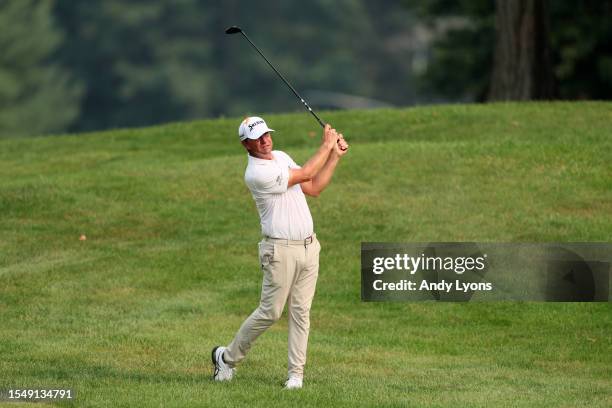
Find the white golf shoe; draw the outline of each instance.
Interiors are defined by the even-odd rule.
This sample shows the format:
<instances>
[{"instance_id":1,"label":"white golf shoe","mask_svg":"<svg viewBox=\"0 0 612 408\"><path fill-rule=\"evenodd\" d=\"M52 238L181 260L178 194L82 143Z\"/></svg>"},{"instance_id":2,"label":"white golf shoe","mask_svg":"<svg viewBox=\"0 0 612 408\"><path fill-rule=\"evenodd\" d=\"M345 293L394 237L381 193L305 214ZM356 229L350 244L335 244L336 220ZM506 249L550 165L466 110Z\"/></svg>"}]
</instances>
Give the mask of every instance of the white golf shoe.
<instances>
[{"instance_id":1,"label":"white golf shoe","mask_svg":"<svg viewBox=\"0 0 612 408\"><path fill-rule=\"evenodd\" d=\"M285 383L284 389L301 389L303 385L303 379L302 377L294 376L290 376L288 380Z\"/></svg>"},{"instance_id":2,"label":"white golf shoe","mask_svg":"<svg viewBox=\"0 0 612 408\"><path fill-rule=\"evenodd\" d=\"M232 368L223 361L223 354L226 348L222 346L218 346L213 348L211 357L214 368L214 373L213 377L215 381L228 381L232 379L234 372L234 368Z\"/></svg>"}]
</instances>

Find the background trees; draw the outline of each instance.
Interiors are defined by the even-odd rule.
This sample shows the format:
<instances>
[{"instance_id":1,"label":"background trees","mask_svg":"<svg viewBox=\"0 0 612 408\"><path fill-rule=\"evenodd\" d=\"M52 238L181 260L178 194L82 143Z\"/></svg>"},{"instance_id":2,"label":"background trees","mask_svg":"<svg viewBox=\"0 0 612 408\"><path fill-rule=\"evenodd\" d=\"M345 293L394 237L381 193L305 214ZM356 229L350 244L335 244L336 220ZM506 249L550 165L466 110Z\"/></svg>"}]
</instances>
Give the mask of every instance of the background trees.
<instances>
[{"instance_id":1,"label":"background trees","mask_svg":"<svg viewBox=\"0 0 612 408\"><path fill-rule=\"evenodd\" d=\"M485 0L433 0L416 9L420 16L430 27L446 22L446 28L433 40L429 69L420 76L423 92L439 94L451 99L480 101L503 99L517 100L558 98L565 99L610 99L612 95L612 25L610 19L612 8L612 0L587 0L579 2L557 2L542 0L491 1Z\"/></svg>"},{"instance_id":2,"label":"background trees","mask_svg":"<svg viewBox=\"0 0 612 408\"><path fill-rule=\"evenodd\" d=\"M22 0L18 1L0 0L0 134L20 135L62 131L74 120L78 117L80 109L79 102L82 88L72 80L72 76L70 72L61 68L52 58L64 40L62 32L54 22L49 2L33 0Z\"/></svg>"},{"instance_id":3,"label":"background trees","mask_svg":"<svg viewBox=\"0 0 612 408\"><path fill-rule=\"evenodd\" d=\"M302 109L248 45L223 33L225 26L240 24L315 108L343 108L439 102L553 98L607 99L612 96L612 24L608 24L612 9L612 0L588 0L573 3L538 0L497 1L483 0L432 0L415 7L412 2L350 0L301 2L182 0L90 0L82 3L63 0L0 0L0 45L0 135L22 135L146 125L197 118Z\"/></svg>"}]
</instances>

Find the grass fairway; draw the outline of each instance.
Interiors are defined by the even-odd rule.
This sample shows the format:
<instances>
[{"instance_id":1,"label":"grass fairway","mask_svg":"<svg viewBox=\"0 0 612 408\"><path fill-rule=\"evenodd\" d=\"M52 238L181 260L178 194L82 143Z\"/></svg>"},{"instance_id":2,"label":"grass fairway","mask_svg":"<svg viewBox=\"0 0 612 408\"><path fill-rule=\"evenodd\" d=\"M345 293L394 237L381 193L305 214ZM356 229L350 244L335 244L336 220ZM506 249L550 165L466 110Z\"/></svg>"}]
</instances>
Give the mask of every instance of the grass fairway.
<instances>
[{"instance_id":1,"label":"grass fairway","mask_svg":"<svg viewBox=\"0 0 612 408\"><path fill-rule=\"evenodd\" d=\"M414 109L324 113L323 117L344 133L352 147L322 197L309 201L322 247L320 276L311 316L311 331L304 389L288 393L280 387L286 375L286 316L260 338L231 383L217 384L211 380L210 350L214 345L228 343L245 317L257 306L261 279L257 258L259 221L253 201L242 179L247 159L236 135L239 122L236 118L83 135L0 140L0 388L69 387L77 391L74 406L262 406L567 407L612 405L612 308L610 304L546 303L360 303L360 241L422 242L427 241L612 241L612 103L536 103L438 106ZM302 162L316 151L320 130L308 115L300 114L264 116L275 132L275 146Z\"/></svg>"}]
</instances>

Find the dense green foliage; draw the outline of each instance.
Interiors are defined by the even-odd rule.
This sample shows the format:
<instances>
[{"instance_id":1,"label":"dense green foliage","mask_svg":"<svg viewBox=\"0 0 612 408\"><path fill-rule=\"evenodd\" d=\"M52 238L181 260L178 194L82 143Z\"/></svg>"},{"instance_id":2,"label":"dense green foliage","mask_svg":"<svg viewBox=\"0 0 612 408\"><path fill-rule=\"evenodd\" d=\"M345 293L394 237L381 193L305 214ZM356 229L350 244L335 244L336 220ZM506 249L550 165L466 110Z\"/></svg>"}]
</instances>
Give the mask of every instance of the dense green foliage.
<instances>
[{"instance_id":1,"label":"dense green foliage","mask_svg":"<svg viewBox=\"0 0 612 408\"><path fill-rule=\"evenodd\" d=\"M383 46L390 32L407 33L406 11L392 1L386 0L376 5L361 1L260 2L183 0L179 2L169 0L141 1L96 0L85 2L58 1L55 8L56 18L71 38L64 45L59 59L87 85L82 114L71 130L86 130L160 123L172 120L228 115L244 115L255 110L262 112L300 110L302 106L249 45L238 36L230 37L224 34L224 28L236 24L241 25L253 40L304 96L317 89L370 97L393 103L407 103L415 99L409 88L407 52ZM326 105L316 100L314 106Z\"/></svg>"},{"instance_id":2,"label":"dense green foliage","mask_svg":"<svg viewBox=\"0 0 612 408\"><path fill-rule=\"evenodd\" d=\"M351 141L351 150L340 164L330 187L318 198L309 201L322 249L320 275L313 310L305 389L288 393L280 387L286 373L286 317L261 337L231 384L216 384L211 381L210 348L229 341L241 323L257 304L261 280L255 253L260 233L256 208L242 180L247 157L236 138L237 118L172 124L158 127L56 137L0 140L0 323L0 389L17 386L74 387L78 397L73 406L325 406L494 407L609 406L612 386L612 316L610 304L485 303L457 304L423 303L377 304L360 302L360 241L610 241L612 228L611 103L544 103L435 106L419 109L321 113ZM265 116L275 132L275 145L302 163L317 149L319 129L306 114Z\"/></svg>"},{"instance_id":3,"label":"dense green foliage","mask_svg":"<svg viewBox=\"0 0 612 408\"><path fill-rule=\"evenodd\" d=\"M494 42L494 2L489 0L412 2L349 0L278 1L139 0L0 0L0 46L0 137L83 131L147 125L207 117L240 116L255 112L293 112L304 108L243 39L224 35L225 27L236 24L242 27L316 110L387 105L403 106L431 102L484 100L490 80ZM608 23L612 0L577 2L548 2L551 25L550 37L559 97L567 99L609 99L612 94L612 25Z\"/></svg>"},{"instance_id":4,"label":"dense green foliage","mask_svg":"<svg viewBox=\"0 0 612 408\"><path fill-rule=\"evenodd\" d=\"M50 2L34 0L0 0L0 136L9 135L37 134L47 132L62 132L79 116L81 88L71 79L71 72L62 69L56 62L49 62L55 51L62 46L64 39L61 31L54 22Z\"/></svg>"},{"instance_id":5,"label":"dense green foliage","mask_svg":"<svg viewBox=\"0 0 612 408\"><path fill-rule=\"evenodd\" d=\"M432 26L446 22L446 27L433 43L431 59L427 71L420 77L421 92L440 94L448 98L481 101L485 99L490 82L493 64L493 53L495 41L495 2L487 0L464 0L460 1L434 0L413 7L411 2L403 2ZM553 63L557 97L564 99L610 99L612 95L612 25L609 20L612 13L612 0L589 0L577 2L545 1L548 12L549 36Z\"/></svg>"}]
</instances>

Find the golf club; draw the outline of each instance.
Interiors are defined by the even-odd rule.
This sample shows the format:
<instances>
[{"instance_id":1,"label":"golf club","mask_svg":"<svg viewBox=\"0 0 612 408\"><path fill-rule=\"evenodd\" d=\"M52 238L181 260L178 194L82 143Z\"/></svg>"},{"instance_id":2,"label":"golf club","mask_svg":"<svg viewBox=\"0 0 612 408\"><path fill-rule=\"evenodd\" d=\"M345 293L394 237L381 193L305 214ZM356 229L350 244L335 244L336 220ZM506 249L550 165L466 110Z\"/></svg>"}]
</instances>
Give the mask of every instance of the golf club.
<instances>
[{"instance_id":1,"label":"golf club","mask_svg":"<svg viewBox=\"0 0 612 408\"><path fill-rule=\"evenodd\" d=\"M225 34L234 34L241 33L244 37L261 56L275 72L291 90L298 99L303 103L306 108L314 117L323 128L326 126L323 122L311 108L308 104L298 93L293 87L283 76L272 64L265 56L258 47L254 44L240 27L235 26L231 26L225 30Z\"/></svg>"}]
</instances>

